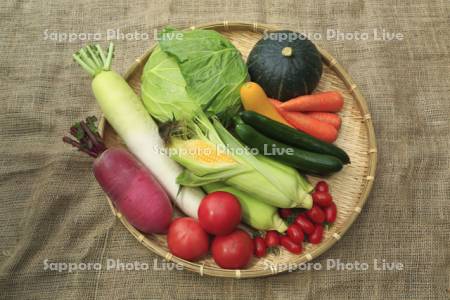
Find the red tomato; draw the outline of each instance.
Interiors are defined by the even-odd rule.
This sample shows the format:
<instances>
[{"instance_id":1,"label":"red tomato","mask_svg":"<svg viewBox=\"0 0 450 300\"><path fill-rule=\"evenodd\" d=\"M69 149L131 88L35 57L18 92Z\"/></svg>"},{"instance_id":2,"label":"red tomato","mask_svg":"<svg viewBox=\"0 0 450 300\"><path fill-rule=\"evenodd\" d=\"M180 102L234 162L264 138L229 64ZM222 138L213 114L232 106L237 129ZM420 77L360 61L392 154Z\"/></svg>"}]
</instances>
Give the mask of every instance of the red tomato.
<instances>
[{"instance_id":1,"label":"red tomato","mask_svg":"<svg viewBox=\"0 0 450 300\"><path fill-rule=\"evenodd\" d=\"M332 202L330 206L326 207L324 210L326 218L326 222L330 223L334 223L336 219L337 213L337 208L334 202Z\"/></svg>"},{"instance_id":2,"label":"red tomato","mask_svg":"<svg viewBox=\"0 0 450 300\"><path fill-rule=\"evenodd\" d=\"M207 254L209 245L209 239L208 235L194 218L184 217L175 219L171 224L168 231L167 238L168 246L172 254L186 260L194 261Z\"/></svg>"},{"instance_id":3,"label":"red tomato","mask_svg":"<svg viewBox=\"0 0 450 300\"><path fill-rule=\"evenodd\" d=\"M308 235L313 233L315 228L314 225L305 215L302 214L296 217L298 218L295 219L295 223L298 224L304 233L308 234Z\"/></svg>"},{"instance_id":4,"label":"red tomato","mask_svg":"<svg viewBox=\"0 0 450 300\"><path fill-rule=\"evenodd\" d=\"M323 211L320 207L315 204L314 204L312 208L306 212L306 214L310 220L317 224L322 224L325 220L325 215Z\"/></svg>"},{"instance_id":5,"label":"red tomato","mask_svg":"<svg viewBox=\"0 0 450 300\"><path fill-rule=\"evenodd\" d=\"M312 193L313 203L318 205L322 207L326 207L332 204L332 196L327 192L321 192L317 191Z\"/></svg>"},{"instance_id":6,"label":"red tomato","mask_svg":"<svg viewBox=\"0 0 450 300\"><path fill-rule=\"evenodd\" d=\"M281 218L285 219L289 217L292 213L292 210L288 208L280 208L279 210L279 214L281 217Z\"/></svg>"},{"instance_id":7,"label":"red tomato","mask_svg":"<svg viewBox=\"0 0 450 300\"><path fill-rule=\"evenodd\" d=\"M241 207L237 198L230 193L218 191L207 195L201 202L198 211L199 224L209 233L216 235L226 235L232 232L240 222L241 216Z\"/></svg>"},{"instance_id":8,"label":"red tomato","mask_svg":"<svg viewBox=\"0 0 450 300\"><path fill-rule=\"evenodd\" d=\"M255 237L253 241L254 241L254 247L255 253L254 253L256 257L264 257L266 254L266 249L267 247L263 238L261 237Z\"/></svg>"},{"instance_id":9,"label":"red tomato","mask_svg":"<svg viewBox=\"0 0 450 300\"><path fill-rule=\"evenodd\" d=\"M304 234L300 226L299 225L294 223L289 226L287 230L287 234L292 241L298 244L301 244L304 240Z\"/></svg>"},{"instance_id":10,"label":"red tomato","mask_svg":"<svg viewBox=\"0 0 450 300\"><path fill-rule=\"evenodd\" d=\"M222 236L218 236L213 240L211 250L214 261L221 267L227 269L238 269L243 268L249 263L251 258L253 254L254 249L253 242L249 234L241 230L236 230L228 235Z\"/></svg>"},{"instance_id":11,"label":"red tomato","mask_svg":"<svg viewBox=\"0 0 450 300\"><path fill-rule=\"evenodd\" d=\"M281 245L285 248L290 252L294 254L299 254L301 253L303 249L301 244L298 244L293 241L287 236L281 236L280 241Z\"/></svg>"},{"instance_id":12,"label":"red tomato","mask_svg":"<svg viewBox=\"0 0 450 300\"><path fill-rule=\"evenodd\" d=\"M279 245L280 243L280 237L277 231L273 230L271 230L267 232L265 236L265 242L267 247L275 247Z\"/></svg>"},{"instance_id":13,"label":"red tomato","mask_svg":"<svg viewBox=\"0 0 450 300\"><path fill-rule=\"evenodd\" d=\"M328 192L329 190L328 184L324 181L321 181L317 182L317 183L315 187L315 191L322 192Z\"/></svg>"},{"instance_id":14,"label":"red tomato","mask_svg":"<svg viewBox=\"0 0 450 300\"><path fill-rule=\"evenodd\" d=\"M314 232L309 237L309 242L313 244L318 244L322 241L324 229L322 225L318 224L319 225L316 225Z\"/></svg>"}]
</instances>

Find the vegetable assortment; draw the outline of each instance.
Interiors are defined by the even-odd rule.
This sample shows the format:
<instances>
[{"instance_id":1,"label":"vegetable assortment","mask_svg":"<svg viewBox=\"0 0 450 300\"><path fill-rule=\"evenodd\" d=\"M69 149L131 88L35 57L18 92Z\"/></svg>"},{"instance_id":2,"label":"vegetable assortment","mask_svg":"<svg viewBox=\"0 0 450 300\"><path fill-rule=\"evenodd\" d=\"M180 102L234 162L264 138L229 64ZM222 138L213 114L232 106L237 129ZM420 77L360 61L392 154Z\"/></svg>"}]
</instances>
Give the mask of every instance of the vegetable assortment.
<instances>
[{"instance_id":1,"label":"vegetable assortment","mask_svg":"<svg viewBox=\"0 0 450 300\"><path fill-rule=\"evenodd\" d=\"M251 52L246 65L238 50L223 36L216 31L198 29L182 31L169 28L162 31L158 44L148 59L142 74L141 99L120 75L111 70L113 45L104 53L100 46L87 46L74 55L74 59L93 77L92 90L107 120L123 140L129 150L115 148L107 149L96 131L94 119L84 120L70 130L76 140L66 136L63 140L95 158L94 167L95 177L116 207L133 226L144 233L167 233L167 245L172 254L189 261L201 260L210 252L217 266L228 269L240 269L251 265L253 256L259 258L276 253L281 247L294 254L302 253L304 243L319 244L328 228L337 220L337 207L325 181L319 181L314 188L304 174L328 175L338 172L351 160L343 149L332 144L337 138L342 121L337 113L344 107L343 96L334 91L311 94L318 85L322 72L322 62L319 52L309 40L281 41L270 38L259 41ZM187 216L173 219L171 199ZM173 39L174 34L183 38Z\"/></svg>"},{"instance_id":2,"label":"vegetable assortment","mask_svg":"<svg viewBox=\"0 0 450 300\"><path fill-rule=\"evenodd\" d=\"M321 202L320 206L315 203L313 207L306 211L294 212L292 211L280 210L280 216L284 216L284 219L289 220L290 224L284 234L280 234L275 231L268 231L263 238L259 236L254 237L255 253L253 254L257 257L263 257L269 252L275 252L271 249L277 249L281 246L293 254L299 254L303 252L303 243L308 242L312 244L319 244L323 239L325 227L331 226L335 222L337 213L337 208L329 192L327 183L323 181L319 181L315 187L315 193L321 193L326 194L330 202Z\"/></svg>"},{"instance_id":3,"label":"vegetable assortment","mask_svg":"<svg viewBox=\"0 0 450 300\"><path fill-rule=\"evenodd\" d=\"M253 111L259 113L264 116L277 122L292 127L289 123L287 123L277 110L269 101L269 100L261 86L253 82L247 82L241 87L240 92L241 97L243 106L245 110L249 111Z\"/></svg>"},{"instance_id":4,"label":"vegetable assortment","mask_svg":"<svg viewBox=\"0 0 450 300\"><path fill-rule=\"evenodd\" d=\"M282 108L280 104L275 103L275 105L282 116L291 124L297 129L325 142L330 143L334 142L338 136L338 132L336 128L330 124L321 121L308 115L301 112L295 112L287 111Z\"/></svg>"},{"instance_id":5,"label":"vegetable assortment","mask_svg":"<svg viewBox=\"0 0 450 300\"><path fill-rule=\"evenodd\" d=\"M176 181L176 177L182 172L182 168L167 156L159 154L158 149L164 149L164 143L159 135L158 127L146 110L139 97L119 74L111 69L111 65L114 48L112 42L105 55L100 45L84 47L74 55L74 59L93 77L92 90L99 106L109 123L123 140L129 149L152 173L177 205L189 216L196 217L198 205L205 194L199 189L179 186Z\"/></svg>"},{"instance_id":6,"label":"vegetable assortment","mask_svg":"<svg viewBox=\"0 0 450 300\"><path fill-rule=\"evenodd\" d=\"M242 140L248 145L261 151L262 152L269 151L269 153L275 153L276 149L278 150L280 154L274 155L274 159L296 168L304 172L311 174L327 174L339 171L342 167L342 162L338 159L332 156L310 152L295 148L267 137L263 135L253 128L245 124L238 124L235 130L240 139Z\"/></svg>"},{"instance_id":7,"label":"vegetable assortment","mask_svg":"<svg viewBox=\"0 0 450 300\"><path fill-rule=\"evenodd\" d=\"M247 124L265 135L269 137L298 148L309 151L334 156L341 160L345 164L350 163L350 159L346 152L340 148L332 144L326 143L307 134L271 120L263 116L252 111L245 111L240 113L241 119Z\"/></svg>"},{"instance_id":8,"label":"vegetable assortment","mask_svg":"<svg viewBox=\"0 0 450 300\"><path fill-rule=\"evenodd\" d=\"M338 132L341 126L341 119L337 113L343 108L344 100L341 94L332 90L331 92L323 92L310 95L299 96L283 103L275 99L270 99L278 112L293 126L299 130L304 132L325 142L330 143L334 142L338 136Z\"/></svg>"},{"instance_id":9,"label":"vegetable assortment","mask_svg":"<svg viewBox=\"0 0 450 300\"><path fill-rule=\"evenodd\" d=\"M246 77L245 65L238 51L222 36L216 32L205 30L194 30L183 33L185 39L175 40L165 36L171 32L162 32L161 51L155 51L150 57L144 69L142 77L142 95L150 114L170 128L164 137L172 159L186 168L177 178L176 183L189 187L201 187L208 184L220 182L244 192L270 205L281 207L310 207L312 202L310 192L312 188L305 178L293 169L278 163L257 158L246 150L244 146L226 129L222 123L228 123L235 114L236 108L240 108L240 103L238 77L241 84ZM209 80L211 76L202 77L201 72L194 72L189 68L194 62L197 70L208 70L208 74L218 74L214 81ZM199 95L201 91L205 94L214 94L215 96L205 103ZM153 74L158 74L158 80L152 80ZM209 54L210 59L204 57L205 53ZM173 89L176 95L169 95ZM262 185L266 189L259 189Z\"/></svg>"}]
</instances>

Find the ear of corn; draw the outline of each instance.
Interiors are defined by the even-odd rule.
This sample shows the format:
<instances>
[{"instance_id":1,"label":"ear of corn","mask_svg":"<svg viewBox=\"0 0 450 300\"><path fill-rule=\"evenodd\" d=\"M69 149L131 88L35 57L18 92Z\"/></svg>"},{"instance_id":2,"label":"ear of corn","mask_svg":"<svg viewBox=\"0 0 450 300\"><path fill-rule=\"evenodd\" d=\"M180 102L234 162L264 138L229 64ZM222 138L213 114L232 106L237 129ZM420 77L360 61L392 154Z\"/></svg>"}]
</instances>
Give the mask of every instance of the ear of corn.
<instances>
[{"instance_id":1,"label":"ear of corn","mask_svg":"<svg viewBox=\"0 0 450 300\"><path fill-rule=\"evenodd\" d=\"M199 176L203 176L209 174L226 171L227 170L234 169L240 165L233 159L233 157L221 151L218 151L217 147L211 142L201 139L181 140L183 139L172 138L170 146L170 157L190 170L195 174Z\"/></svg>"},{"instance_id":2,"label":"ear of corn","mask_svg":"<svg viewBox=\"0 0 450 300\"><path fill-rule=\"evenodd\" d=\"M255 156L248 152L244 146L232 135L227 131L219 121L215 119L213 122L217 133L229 150L236 154L235 159L240 161L250 166L269 181L271 186L273 186L278 192L279 198L282 195L292 201L291 206L286 206L274 205L278 207L302 207L308 209L312 207L312 199L310 193L313 188L311 184L293 168L272 160L261 155ZM266 185L258 186L266 189Z\"/></svg>"},{"instance_id":3,"label":"ear of corn","mask_svg":"<svg viewBox=\"0 0 450 300\"><path fill-rule=\"evenodd\" d=\"M230 186L220 183L215 183L202 186L209 193L217 191L222 191L231 193L238 199L241 205L242 213L242 221L258 230L276 230L281 233L287 230L287 227L284 221L279 217L277 208L260 201L248 194Z\"/></svg>"},{"instance_id":4,"label":"ear of corn","mask_svg":"<svg viewBox=\"0 0 450 300\"><path fill-rule=\"evenodd\" d=\"M260 161L273 167L278 169L285 174L297 179L297 180L299 184L299 188L308 193L312 192L314 188L312 184L303 176L300 174L294 169L277 161L273 160L262 155L259 155L255 157Z\"/></svg>"},{"instance_id":5,"label":"ear of corn","mask_svg":"<svg viewBox=\"0 0 450 300\"><path fill-rule=\"evenodd\" d=\"M172 137L169 147L171 157L186 168L177 178L177 183L185 186L196 187L217 182L221 182L248 194L253 197L272 206L285 208L298 207L310 208L312 204L312 199L309 193L312 187L296 170L264 157L255 156L251 154L216 120L213 125L207 119L199 119L198 128L200 129L196 133L196 138L185 140L176 137Z\"/></svg>"}]
</instances>

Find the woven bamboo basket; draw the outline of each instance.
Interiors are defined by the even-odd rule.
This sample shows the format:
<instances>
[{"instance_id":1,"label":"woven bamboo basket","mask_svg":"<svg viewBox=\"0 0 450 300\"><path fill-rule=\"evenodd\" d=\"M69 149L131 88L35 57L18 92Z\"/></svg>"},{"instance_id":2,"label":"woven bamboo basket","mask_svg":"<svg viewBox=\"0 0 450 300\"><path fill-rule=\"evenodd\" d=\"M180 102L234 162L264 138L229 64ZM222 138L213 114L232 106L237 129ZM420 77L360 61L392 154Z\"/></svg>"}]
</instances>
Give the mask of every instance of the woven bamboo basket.
<instances>
[{"instance_id":1,"label":"woven bamboo basket","mask_svg":"<svg viewBox=\"0 0 450 300\"><path fill-rule=\"evenodd\" d=\"M332 193L338 209L337 221L325 232L323 240L318 246L305 243L304 251L299 255L294 255L283 249L277 254L269 254L261 259L254 258L247 269L237 270L228 270L218 267L210 256L194 263L184 260L172 255L168 250L165 235L144 235L132 226L127 221L108 199L109 204L113 213L136 239L141 244L166 260L182 265L184 269L196 272L202 275L237 278L252 278L273 275L285 271L289 266L294 267L312 260L326 251L340 239L359 215L372 187L375 175L377 159L377 151L374 130L367 104L357 87L347 72L327 51L319 47L324 66L324 71L320 82L316 91L338 90L343 94L345 102L343 110L340 114L342 118L342 127L336 144L345 150L351 158L351 164L344 167L342 171L326 178L330 185ZM241 52L245 60L256 42L262 37L264 32L277 29L272 26L254 23L232 23L225 22L192 27L190 29L199 28L216 30L228 38ZM124 76L136 93L140 94L140 79L143 68L153 49L152 47L142 56L136 60ZM115 146L125 147L120 139L103 117L100 123L100 130L108 147ZM321 178L308 177L313 184ZM178 210L174 214L181 215Z\"/></svg>"}]
</instances>

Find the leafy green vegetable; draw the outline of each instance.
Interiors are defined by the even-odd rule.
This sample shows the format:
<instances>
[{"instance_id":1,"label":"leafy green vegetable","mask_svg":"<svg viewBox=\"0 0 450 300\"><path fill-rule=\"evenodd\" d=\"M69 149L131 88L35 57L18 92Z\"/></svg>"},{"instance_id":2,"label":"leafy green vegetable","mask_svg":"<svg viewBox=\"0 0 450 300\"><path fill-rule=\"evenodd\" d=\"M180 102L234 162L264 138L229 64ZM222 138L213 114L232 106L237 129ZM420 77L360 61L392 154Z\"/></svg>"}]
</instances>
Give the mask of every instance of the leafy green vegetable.
<instances>
[{"instance_id":1,"label":"leafy green vegetable","mask_svg":"<svg viewBox=\"0 0 450 300\"><path fill-rule=\"evenodd\" d=\"M236 114L240 107L240 100L239 89L246 79L248 74L246 66L239 51L223 36L215 31L207 30L176 31L172 29L166 29L161 36L160 46L163 51L176 59L186 83L186 88L188 95L200 105L207 116L217 115L223 121L229 120ZM175 36L182 36L182 38L172 38Z\"/></svg>"},{"instance_id":2,"label":"leafy green vegetable","mask_svg":"<svg viewBox=\"0 0 450 300\"><path fill-rule=\"evenodd\" d=\"M174 119L179 120L191 120L192 118L199 109L198 105L190 98L186 91L186 83L180 70L175 58L169 56L158 47L156 47L147 62L143 70L142 81L141 94L145 107L154 118L161 122L167 122Z\"/></svg>"},{"instance_id":3,"label":"leafy green vegetable","mask_svg":"<svg viewBox=\"0 0 450 300\"><path fill-rule=\"evenodd\" d=\"M168 132L168 146L170 150L170 156L186 168L177 178L177 183L187 186L194 187L217 182L221 182L245 192L273 206L288 207L300 206L309 208L313 202L309 193L310 184L293 169L249 154L234 154L224 155L216 149L230 149L243 151L244 147L221 125L235 116L240 107L240 99L239 90L247 75L246 67L237 49L225 38L216 32L207 30L180 31L168 30L161 35L160 44L151 55L144 69L142 80L142 97L146 107L152 116L162 122L176 121L176 126L164 125L162 131ZM210 116L214 119L214 125L209 121ZM173 39L181 35L183 39Z\"/></svg>"}]
</instances>

